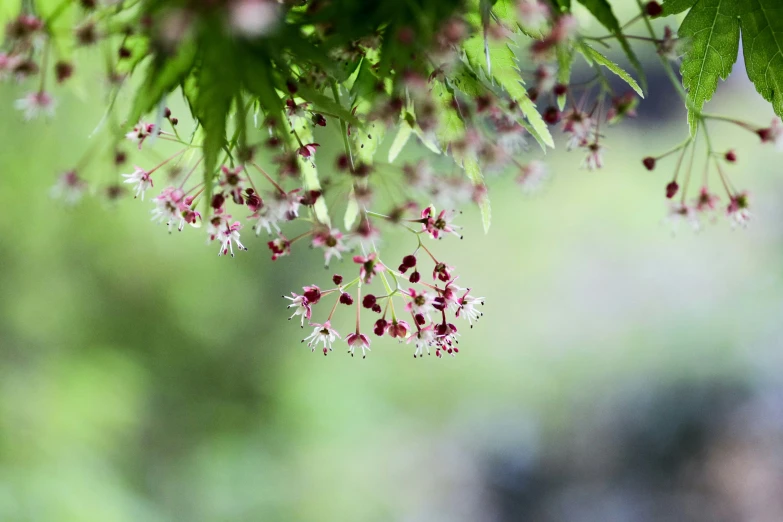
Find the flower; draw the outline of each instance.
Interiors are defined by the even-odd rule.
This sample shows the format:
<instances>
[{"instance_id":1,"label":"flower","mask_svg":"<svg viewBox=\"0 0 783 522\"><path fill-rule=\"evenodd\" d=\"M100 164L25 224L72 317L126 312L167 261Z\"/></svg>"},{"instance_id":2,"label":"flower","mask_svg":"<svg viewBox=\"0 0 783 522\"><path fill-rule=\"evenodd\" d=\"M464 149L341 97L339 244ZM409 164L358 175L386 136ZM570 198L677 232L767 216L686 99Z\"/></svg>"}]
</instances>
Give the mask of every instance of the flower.
<instances>
[{"instance_id":1,"label":"flower","mask_svg":"<svg viewBox=\"0 0 783 522\"><path fill-rule=\"evenodd\" d=\"M367 256L354 256L353 259L354 263L360 264L360 277L365 284L370 284L374 276L384 270L385 266L377 259L377 253L371 253Z\"/></svg>"},{"instance_id":2,"label":"flower","mask_svg":"<svg viewBox=\"0 0 783 522\"><path fill-rule=\"evenodd\" d=\"M151 212L153 216L152 220L159 223L165 222L168 226L170 233L175 219L182 219L182 213L185 209L190 210L185 201L183 190L170 186L163 190L159 195L154 198L155 207Z\"/></svg>"},{"instance_id":3,"label":"flower","mask_svg":"<svg viewBox=\"0 0 783 522\"><path fill-rule=\"evenodd\" d=\"M521 167L517 176L516 181L521 187L524 192L531 193L539 189L548 175L545 162L534 160L529 163Z\"/></svg>"},{"instance_id":4,"label":"flower","mask_svg":"<svg viewBox=\"0 0 783 522\"><path fill-rule=\"evenodd\" d=\"M412 288L410 288L408 294L411 299L406 303L405 310L414 314L420 314L425 316L434 309L433 304L433 296L425 291L419 292Z\"/></svg>"},{"instance_id":5,"label":"flower","mask_svg":"<svg viewBox=\"0 0 783 522\"><path fill-rule=\"evenodd\" d=\"M433 239L439 239L443 233L451 233L462 239L462 236L456 231L459 227L451 223L455 215L455 211L450 211L442 210L435 218L435 208L431 206L424 208L421 214L423 230L427 232Z\"/></svg>"},{"instance_id":6,"label":"flower","mask_svg":"<svg viewBox=\"0 0 783 522\"><path fill-rule=\"evenodd\" d=\"M232 216L221 211L216 211L213 216L207 229L208 239L208 243L217 240L220 244L219 256L226 255L230 252L231 256L234 257L233 244L235 243L240 250L248 250L239 240L240 236L239 231L242 227L241 223L238 221L231 223Z\"/></svg>"},{"instance_id":7,"label":"flower","mask_svg":"<svg viewBox=\"0 0 783 522\"><path fill-rule=\"evenodd\" d=\"M391 324L388 328L389 335L394 338L404 339L407 337L410 327L406 321L399 320L393 320Z\"/></svg>"},{"instance_id":8,"label":"flower","mask_svg":"<svg viewBox=\"0 0 783 522\"><path fill-rule=\"evenodd\" d=\"M314 327L313 331L309 336L302 340L302 342L308 341L307 345L314 351L318 343L323 343L323 354L327 356L327 352L332 350L332 345L336 338L341 338L338 332L331 328L330 321L327 320L325 323L321 324L315 323L309 325Z\"/></svg>"},{"instance_id":9,"label":"flower","mask_svg":"<svg viewBox=\"0 0 783 522\"><path fill-rule=\"evenodd\" d=\"M717 195L711 194L706 186L703 186L700 190L699 195L694 203L695 210L704 213L704 212L714 210L720 198Z\"/></svg>"},{"instance_id":10,"label":"flower","mask_svg":"<svg viewBox=\"0 0 783 522\"><path fill-rule=\"evenodd\" d=\"M231 28L241 35L250 38L258 37L267 34L273 30L278 23L279 15L279 9L275 2L268 0L235 0L230 4L229 17Z\"/></svg>"},{"instance_id":11,"label":"flower","mask_svg":"<svg viewBox=\"0 0 783 522\"><path fill-rule=\"evenodd\" d=\"M278 219L267 205L247 218L250 219L256 219L257 221L253 228L257 236L260 235L262 229L265 229L270 236L272 233L272 228L274 228L276 232L280 233L280 228L278 224Z\"/></svg>"},{"instance_id":12,"label":"flower","mask_svg":"<svg viewBox=\"0 0 783 522\"><path fill-rule=\"evenodd\" d=\"M484 297L476 297L469 295L470 289L467 289L463 295L457 299L453 306L456 317L463 317L468 320L471 329L474 321L475 322L484 314L475 307L479 304L484 304Z\"/></svg>"},{"instance_id":13,"label":"flower","mask_svg":"<svg viewBox=\"0 0 783 522\"><path fill-rule=\"evenodd\" d=\"M567 144L567 150L571 150L576 147L586 146L588 142L592 141L594 137L595 127L595 123L588 113L576 109L572 109L563 114L564 121L562 131L569 135L569 140Z\"/></svg>"},{"instance_id":14,"label":"flower","mask_svg":"<svg viewBox=\"0 0 783 522\"><path fill-rule=\"evenodd\" d=\"M278 259L280 257L290 255L291 251L291 245L288 239L281 233L279 233L277 238L267 243L268 247L273 253L272 258L273 261Z\"/></svg>"},{"instance_id":15,"label":"flower","mask_svg":"<svg viewBox=\"0 0 783 522\"><path fill-rule=\"evenodd\" d=\"M749 194L746 192L741 192L731 197L727 209L727 215L731 221L733 226L739 225L745 227L750 218L749 205Z\"/></svg>"},{"instance_id":16,"label":"flower","mask_svg":"<svg viewBox=\"0 0 783 522\"><path fill-rule=\"evenodd\" d=\"M132 130L125 135L128 140L134 143L137 143L139 150L141 150L143 142L152 134L155 129L155 124L146 124L140 121Z\"/></svg>"},{"instance_id":17,"label":"flower","mask_svg":"<svg viewBox=\"0 0 783 522\"><path fill-rule=\"evenodd\" d=\"M28 94L24 97L16 101L15 106L17 109L23 111L25 120L32 120L43 114L49 117L53 117L56 107L56 103L53 97L45 91L41 90Z\"/></svg>"},{"instance_id":18,"label":"flower","mask_svg":"<svg viewBox=\"0 0 783 522\"><path fill-rule=\"evenodd\" d=\"M297 153L303 157L307 159L313 157L317 149L320 145L317 143L309 143L311 144L306 144L297 149Z\"/></svg>"},{"instance_id":19,"label":"flower","mask_svg":"<svg viewBox=\"0 0 783 522\"><path fill-rule=\"evenodd\" d=\"M329 229L325 228L313 235L312 245L324 249L325 261L327 267L333 255L340 259L341 259L341 252L348 250L342 239L343 235L338 229Z\"/></svg>"},{"instance_id":20,"label":"flower","mask_svg":"<svg viewBox=\"0 0 783 522\"><path fill-rule=\"evenodd\" d=\"M639 103L639 98L632 92L627 92L623 95L612 99L612 105L607 112L606 119L609 124L614 124L620 122L626 117L637 117L636 108Z\"/></svg>"},{"instance_id":21,"label":"flower","mask_svg":"<svg viewBox=\"0 0 783 522\"><path fill-rule=\"evenodd\" d=\"M124 183L131 184L136 184L134 197L139 197L140 195L143 202L146 190L153 186L153 182L149 173L136 165L134 172L129 174L124 174L122 175L125 179Z\"/></svg>"},{"instance_id":22,"label":"flower","mask_svg":"<svg viewBox=\"0 0 783 522\"><path fill-rule=\"evenodd\" d=\"M536 31L541 29L548 21L551 13L550 12L549 6L539 0L521 0L518 5L520 22L525 29Z\"/></svg>"},{"instance_id":23,"label":"flower","mask_svg":"<svg viewBox=\"0 0 783 522\"><path fill-rule=\"evenodd\" d=\"M358 333L351 333L346 337L346 341L349 347L349 352L353 357L355 348L360 348L362 351L362 358L367 357L365 352L370 350L370 342L369 338L365 334Z\"/></svg>"},{"instance_id":24,"label":"flower","mask_svg":"<svg viewBox=\"0 0 783 522\"><path fill-rule=\"evenodd\" d=\"M310 319L312 312L310 304L306 297L292 292L291 295L293 297L283 296L283 297L292 301L286 308L294 308L294 313L289 317L289 321L298 315L301 316L301 324L302 328L305 319Z\"/></svg>"},{"instance_id":25,"label":"flower","mask_svg":"<svg viewBox=\"0 0 783 522\"><path fill-rule=\"evenodd\" d=\"M72 205L77 203L82 197L87 187L87 183L79 177L75 170L71 170L66 172L59 177L57 183L51 188L51 197L58 199L62 199L68 204Z\"/></svg>"},{"instance_id":26,"label":"flower","mask_svg":"<svg viewBox=\"0 0 783 522\"><path fill-rule=\"evenodd\" d=\"M244 179L239 174L243 171L243 166L239 166L232 168L221 166L221 175L219 179L219 185L230 193L234 202L240 205L244 203L242 191L244 190L243 183Z\"/></svg>"},{"instance_id":27,"label":"flower","mask_svg":"<svg viewBox=\"0 0 783 522\"><path fill-rule=\"evenodd\" d=\"M779 150L783 150L783 124L779 118L774 118L771 123L771 127L759 129L757 132L763 143L773 143Z\"/></svg>"},{"instance_id":28,"label":"flower","mask_svg":"<svg viewBox=\"0 0 783 522\"><path fill-rule=\"evenodd\" d=\"M679 202L670 202L668 214L666 220L669 224L673 233L676 232L682 222L688 222L695 232L701 230L701 222L697 213L694 208L686 204Z\"/></svg>"},{"instance_id":29,"label":"flower","mask_svg":"<svg viewBox=\"0 0 783 522\"><path fill-rule=\"evenodd\" d=\"M414 358L422 357L424 348L429 356L430 352L430 346L434 343L436 336L433 325L431 324L425 327L418 329L416 333L408 337L407 342L414 342L416 348L414 352Z\"/></svg>"},{"instance_id":30,"label":"flower","mask_svg":"<svg viewBox=\"0 0 783 522\"><path fill-rule=\"evenodd\" d=\"M597 142L595 142L588 145L588 153L582 164L582 167L591 170L599 169L603 167L603 155L604 147Z\"/></svg>"}]
</instances>

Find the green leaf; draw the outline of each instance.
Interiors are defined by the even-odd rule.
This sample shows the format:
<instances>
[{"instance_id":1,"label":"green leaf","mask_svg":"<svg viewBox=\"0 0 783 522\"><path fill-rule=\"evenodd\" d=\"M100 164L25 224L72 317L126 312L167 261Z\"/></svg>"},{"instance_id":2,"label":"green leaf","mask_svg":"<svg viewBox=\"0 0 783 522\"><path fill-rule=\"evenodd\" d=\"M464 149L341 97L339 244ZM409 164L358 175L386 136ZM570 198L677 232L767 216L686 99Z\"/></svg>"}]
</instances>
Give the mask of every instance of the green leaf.
<instances>
[{"instance_id":1,"label":"green leaf","mask_svg":"<svg viewBox=\"0 0 783 522\"><path fill-rule=\"evenodd\" d=\"M493 72L492 77L508 94L518 105L529 123L526 127L540 144L543 150L546 146L554 147L554 142L546 124L528 95L526 90L522 84L521 76L516 64L515 56L508 44L502 41L492 41L490 45L490 58L493 63ZM484 48L482 39L474 36L463 43L463 48L466 53L467 60L474 69L487 71L483 66L484 58Z\"/></svg>"},{"instance_id":2,"label":"green leaf","mask_svg":"<svg viewBox=\"0 0 783 522\"><path fill-rule=\"evenodd\" d=\"M580 3L586 7L601 24L615 36L631 64L636 71L640 79L643 89L646 89L646 80L643 68L630 45L616 17L613 12L608 0L579 0Z\"/></svg>"},{"instance_id":3,"label":"green leaf","mask_svg":"<svg viewBox=\"0 0 783 522\"><path fill-rule=\"evenodd\" d=\"M192 42L181 44L173 56L159 56L150 64L145 81L138 91L128 118L128 125L135 125L141 117L155 107L162 98L184 82L193 67L196 55L196 45Z\"/></svg>"},{"instance_id":4,"label":"green leaf","mask_svg":"<svg viewBox=\"0 0 783 522\"><path fill-rule=\"evenodd\" d=\"M297 95L311 103L316 107L337 116L347 123L357 127L362 125L359 119L333 99L309 87L300 85L298 89Z\"/></svg>"},{"instance_id":5,"label":"green leaf","mask_svg":"<svg viewBox=\"0 0 783 522\"><path fill-rule=\"evenodd\" d=\"M355 198L353 188L350 193L344 217L344 226L346 231L351 230L356 220L359 215L359 206Z\"/></svg>"},{"instance_id":6,"label":"green leaf","mask_svg":"<svg viewBox=\"0 0 783 522\"><path fill-rule=\"evenodd\" d=\"M388 158L389 163L392 163L403 149L410 137L413 131L411 125L404 119L402 119L399 129L389 150Z\"/></svg>"},{"instance_id":7,"label":"green leaf","mask_svg":"<svg viewBox=\"0 0 783 522\"><path fill-rule=\"evenodd\" d=\"M560 84L566 85L570 85L571 72L574 60L574 53L567 45L558 45L556 53L557 54L558 68L557 79ZM566 104L568 95L564 94L557 97L558 108L562 111Z\"/></svg>"},{"instance_id":8,"label":"green leaf","mask_svg":"<svg viewBox=\"0 0 783 522\"><path fill-rule=\"evenodd\" d=\"M590 46L583 43L578 49L590 59L587 61L593 61L605 67L622 79L641 97L644 98L644 93L635 80L624 70L615 63L610 60L604 55Z\"/></svg>"},{"instance_id":9,"label":"green leaf","mask_svg":"<svg viewBox=\"0 0 783 522\"><path fill-rule=\"evenodd\" d=\"M472 157L466 157L464 160L463 166L467 176L476 186L485 186L484 180L479 163ZM487 233L490 227L491 221L491 210L489 198L486 194L479 204L482 218L482 222L485 233Z\"/></svg>"},{"instance_id":10,"label":"green leaf","mask_svg":"<svg viewBox=\"0 0 783 522\"><path fill-rule=\"evenodd\" d=\"M432 94L433 99L438 107L438 122L435 134L439 142L441 149L446 150L450 144L462 138L465 133L465 124L452 102L454 98L453 92L442 82L438 81L433 81Z\"/></svg>"},{"instance_id":11,"label":"green leaf","mask_svg":"<svg viewBox=\"0 0 783 522\"><path fill-rule=\"evenodd\" d=\"M743 51L748 77L754 84L757 90L766 100L771 102L777 115L783 117L783 4L778 0L745 0L747 7L740 13L742 31Z\"/></svg>"},{"instance_id":12,"label":"green leaf","mask_svg":"<svg viewBox=\"0 0 783 522\"><path fill-rule=\"evenodd\" d=\"M679 31L680 37L691 38L691 47L684 57L681 66L683 85L687 91L688 119L691 135L695 135L698 125L698 119L704 104L711 99L717 88L718 80L727 78L737 58L740 32L739 20L734 14L736 3L745 0L702 0L695 4L683 21Z\"/></svg>"},{"instance_id":13,"label":"green leaf","mask_svg":"<svg viewBox=\"0 0 783 522\"><path fill-rule=\"evenodd\" d=\"M690 8L695 4L697 0L664 0L663 5L662 3L663 12L662 16L666 16L678 14Z\"/></svg>"},{"instance_id":14,"label":"green leaf","mask_svg":"<svg viewBox=\"0 0 783 522\"><path fill-rule=\"evenodd\" d=\"M354 158L361 162L369 164L373 163L375 154L386 133L386 127L383 123L370 122L363 128L358 129L356 128L352 129L350 139L352 143L352 149L354 152Z\"/></svg>"}]
</instances>

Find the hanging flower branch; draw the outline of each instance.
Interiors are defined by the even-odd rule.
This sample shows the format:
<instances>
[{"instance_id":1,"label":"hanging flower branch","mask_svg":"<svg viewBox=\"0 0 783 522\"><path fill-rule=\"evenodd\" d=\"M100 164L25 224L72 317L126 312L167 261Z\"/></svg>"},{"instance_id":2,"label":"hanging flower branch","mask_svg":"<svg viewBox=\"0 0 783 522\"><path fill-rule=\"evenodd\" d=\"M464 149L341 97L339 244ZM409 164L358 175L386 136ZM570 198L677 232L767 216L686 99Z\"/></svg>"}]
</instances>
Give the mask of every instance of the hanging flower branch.
<instances>
[{"instance_id":1,"label":"hanging flower branch","mask_svg":"<svg viewBox=\"0 0 783 522\"><path fill-rule=\"evenodd\" d=\"M152 219L172 229L203 228L220 255L233 255L259 244L244 237L248 229L265 239L272 261L293 255L302 244L322 250L325 264L346 257L348 275L335 274L324 290L312 282L286 298L294 320L313 329L302 343L327 355L339 341L351 355L370 352L371 335L392 337L411 346L414 356L457 354L461 328L477 323L484 300L462 284L453 265L433 248L434 240L462 240L460 207L478 205L486 231L492 218L486 174L513 172L523 192L535 191L547 177L546 165L530 149L554 147L553 129L564 133L567 149L581 152L583 169L600 169L606 160L606 129L632 116L647 87L635 46L653 46L689 112L683 142L664 154L641 161L651 171L665 158L675 157L672 179L664 186L672 219L699 226L722 207L732 223L744 225L750 217L748 193L733 186L727 171L739 154L714 149L708 129L714 124L732 124L757 134L762 143L783 144L783 126L778 118L767 127L703 112L703 108L736 60L741 36L750 78L780 116L783 104L783 12L774 0L699 0L637 1L637 14L621 24L608 0L578 0L606 31L603 35L583 35L569 0L26 0L15 4L9 0L0 10L6 20L0 57L0 79L15 80L29 90L15 104L26 120L55 115L57 94L80 71L77 58L87 48L99 48L104 55L108 108L102 123L119 173L117 181L96 192L114 200L126 193L152 204ZM52 194L74 204L95 185L82 176L92 153L58 179ZM128 153L155 146L156 141L174 144L177 152L155 165L128 166ZM185 133L165 102L175 94L185 98L195 130ZM380 239L405 237L407 254L400 260L382 256ZM401 165L396 159L412 138L423 145L429 155ZM355 329L341 333L332 326L335 314L344 309L355 315ZM342 153L325 158L318 140L331 134L342 144ZM678 32L651 21L687 11ZM574 82L571 73L577 60L591 67L592 77ZM630 66L631 74L603 53L614 47ZM693 174L698 144L706 151L701 176ZM623 80L628 90L616 91L611 75ZM117 101L123 92L132 95L130 108ZM378 153L381 141L390 143L386 159ZM674 65L681 60L681 80Z\"/></svg>"}]
</instances>

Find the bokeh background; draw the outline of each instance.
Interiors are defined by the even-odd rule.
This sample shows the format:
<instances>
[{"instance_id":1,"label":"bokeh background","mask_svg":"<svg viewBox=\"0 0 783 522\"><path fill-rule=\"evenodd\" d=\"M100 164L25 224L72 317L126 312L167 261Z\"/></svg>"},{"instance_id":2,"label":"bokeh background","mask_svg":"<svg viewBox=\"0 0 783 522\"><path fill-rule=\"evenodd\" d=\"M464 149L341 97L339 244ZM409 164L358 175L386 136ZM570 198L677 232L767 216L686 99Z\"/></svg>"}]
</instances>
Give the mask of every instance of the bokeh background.
<instances>
[{"instance_id":1,"label":"bokeh background","mask_svg":"<svg viewBox=\"0 0 783 522\"><path fill-rule=\"evenodd\" d=\"M114 205L92 196L73 209L49 198L49 190L59 173L77 163L98 137L88 138L102 116L102 86L88 76L60 95L57 119L24 124L12 104L23 88L5 83L0 90L0 520L64 522L314 520L371 521L778 521L783 519L783 396L779 389L783 338L783 187L780 156L750 133L719 123L712 133L718 151L736 147L740 161L728 169L736 185L752 191L753 221L747 230L733 230L723 219L696 235L684 226L674 235L666 224L663 193L673 168L673 158L648 173L639 160L681 142L687 131L680 102L649 54L651 93L635 121L608 131L606 169L595 172L577 170L582 158L559 149L545 156L553 177L540 194L526 198L507 175L492 181L492 231L484 236L477 211L464 213L465 241L445 240L436 246L461 269L462 281L486 298L485 318L462 336L458 358L413 360L410 346L376 340L367 360L344 356L340 350L325 358L301 345L302 330L289 321L281 295L311 282L325 284L333 270L322 272L320 254L303 249L273 265L263 241L247 233L250 250L233 258L218 258L198 230L170 235L149 220L149 205L128 198ZM740 60L736 76L722 86L709 110L768 124L773 113L747 82ZM118 173L103 159L86 168L89 179L111 182ZM148 167L165 155L160 148L133 158ZM335 151L326 147L318 155L329 159ZM90 71L89 54L78 65ZM543 156L533 145L529 158Z\"/></svg>"}]
</instances>

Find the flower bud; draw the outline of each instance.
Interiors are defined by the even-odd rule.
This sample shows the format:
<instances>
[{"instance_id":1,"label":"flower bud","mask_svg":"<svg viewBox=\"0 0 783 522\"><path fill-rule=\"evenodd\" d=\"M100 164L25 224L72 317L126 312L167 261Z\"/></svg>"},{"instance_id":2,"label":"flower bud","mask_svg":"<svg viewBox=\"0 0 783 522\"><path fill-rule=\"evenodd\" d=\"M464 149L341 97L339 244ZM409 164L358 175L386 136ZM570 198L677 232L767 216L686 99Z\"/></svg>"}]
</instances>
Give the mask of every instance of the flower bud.
<instances>
[{"instance_id":1,"label":"flower bud","mask_svg":"<svg viewBox=\"0 0 783 522\"><path fill-rule=\"evenodd\" d=\"M674 195L678 192L679 186L676 181L673 181L666 185L666 197L670 199L674 197Z\"/></svg>"},{"instance_id":2,"label":"flower bud","mask_svg":"<svg viewBox=\"0 0 783 522\"><path fill-rule=\"evenodd\" d=\"M644 166L650 171L654 170L654 169L656 165L656 159L652 157L645 157L642 161Z\"/></svg>"}]
</instances>

